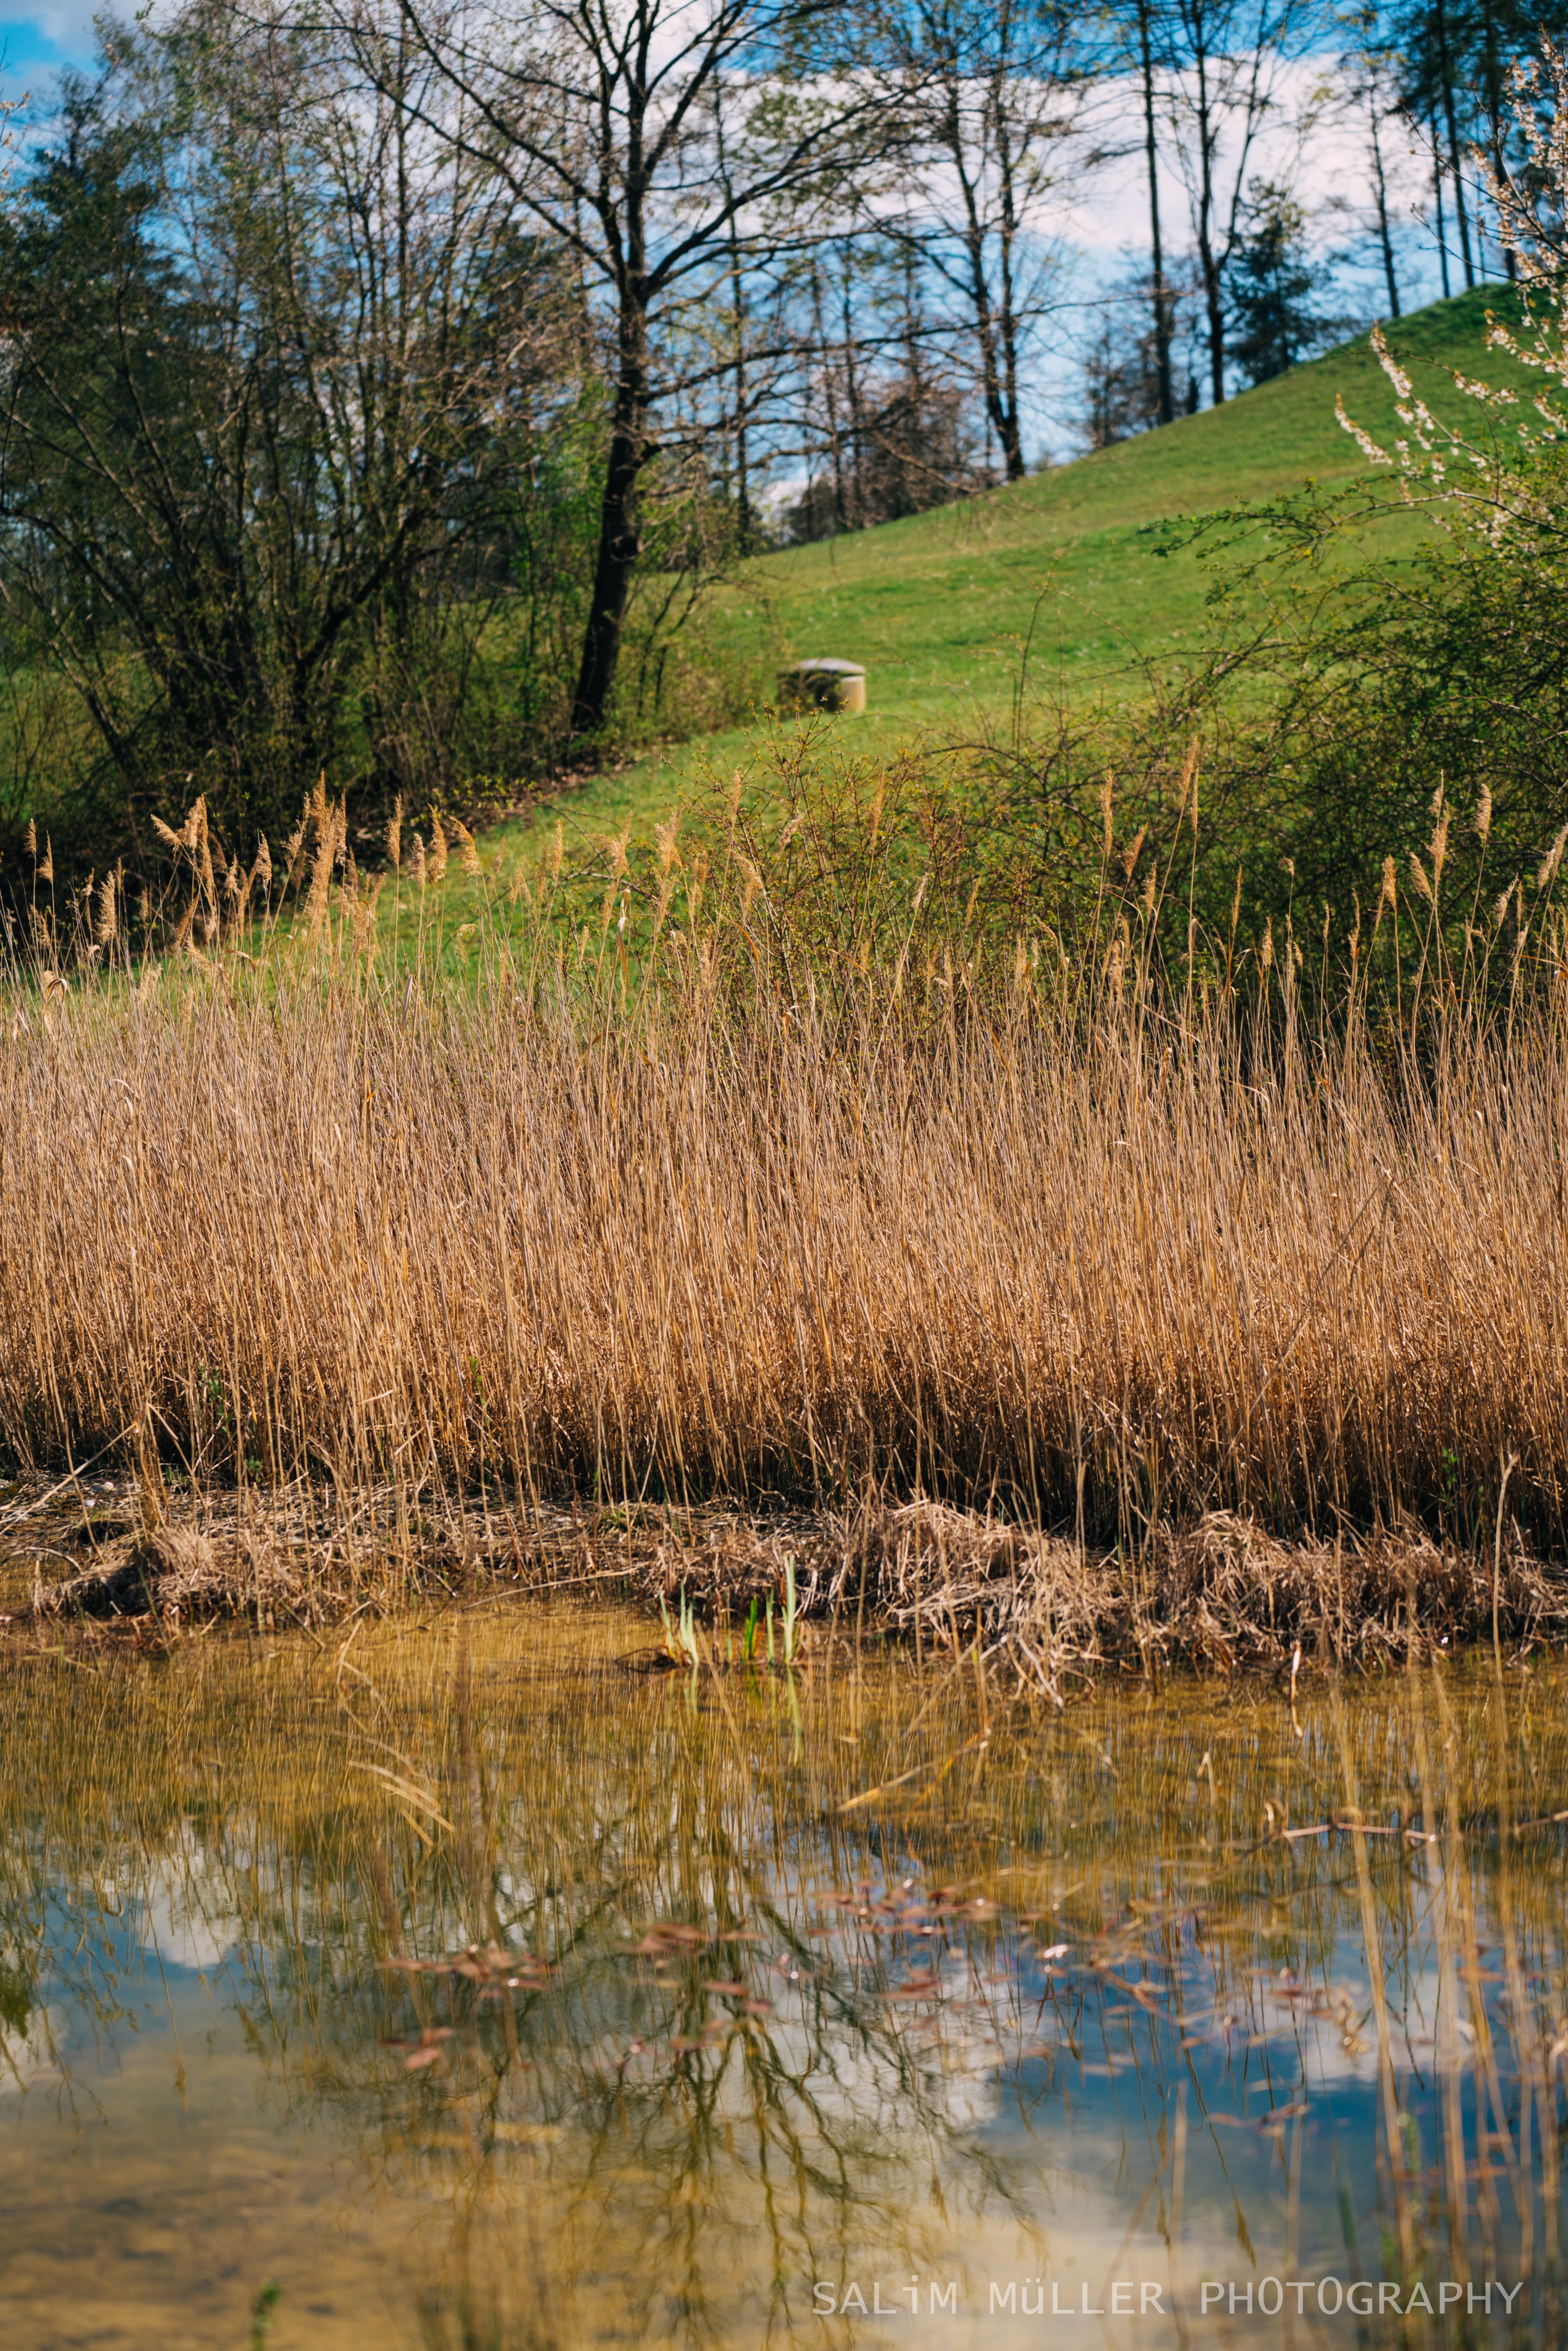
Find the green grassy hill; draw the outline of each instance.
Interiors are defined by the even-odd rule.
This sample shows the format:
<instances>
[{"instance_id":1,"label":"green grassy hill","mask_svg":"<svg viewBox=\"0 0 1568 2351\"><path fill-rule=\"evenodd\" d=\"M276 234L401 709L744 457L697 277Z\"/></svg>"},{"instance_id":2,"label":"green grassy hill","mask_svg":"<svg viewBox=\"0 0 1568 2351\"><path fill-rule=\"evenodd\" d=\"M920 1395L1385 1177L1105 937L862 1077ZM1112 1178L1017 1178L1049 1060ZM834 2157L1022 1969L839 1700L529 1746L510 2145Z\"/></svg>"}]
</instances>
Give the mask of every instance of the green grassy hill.
<instances>
[{"instance_id":1,"label":"green grassy hill","mask_svg":"<svg viewBox=\"0 0 1568 2351\"><path fill-rule=\"evenodd\" d=\"M1390 387L1364 337L1221 406L967 503L835 540L788 550L751 563L707 616L707 653L764 675L773 661L831 655L861 662L868 668L868 714L835 722L855 750L880 757L913 741L962 739L983 712L1009 705L1027 640L1032 679L1051 674L1071 692L1141 675L1144 662L1178 656L1199 640L1211 579L1193 552L1159 557L1155 525L1365 473L1365 460L1334 417L1336 393L1354 418L1385 443L1398 430ZM686 780L706 768L722 773L759 755L777 724L759 710L756 724L663 751L561 801L572 831L601 831L664 812ZM1389 340L1440 416L1458 400L1445 371L1455 367L1498 381L1515 371L1484 349L1486 307L1508 304L1508 289L1496 287L1432 306L1392 329Z\"/></svg>"}]
</instances>

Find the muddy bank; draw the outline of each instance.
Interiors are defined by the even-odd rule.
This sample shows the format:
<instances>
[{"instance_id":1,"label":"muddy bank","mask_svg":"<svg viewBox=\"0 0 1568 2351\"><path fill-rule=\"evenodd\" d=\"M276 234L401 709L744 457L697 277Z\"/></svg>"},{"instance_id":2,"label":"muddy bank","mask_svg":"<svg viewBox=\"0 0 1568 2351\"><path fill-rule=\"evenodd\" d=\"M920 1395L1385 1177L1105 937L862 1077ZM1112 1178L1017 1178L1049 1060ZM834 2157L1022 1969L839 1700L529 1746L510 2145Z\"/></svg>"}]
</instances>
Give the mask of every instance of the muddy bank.
<instances>
[{"instance_id":1,"label":"muddy bank","mask_svg":"<svg viewBox=\"0 0 1568 2351\"><path fill-rule=\"evenodd\" d=\"M791 1581L804 1646L831 1632L895 1636L938 1647L976 1647L990 1666L1059 1703L1103 1671L1186 1667L1222 1672L1372 1667L1494 1637L1511 1653L1568 1639L1568 1565L1534 1557L1513 1523L1486 1553L1457 1549L1412 1528L1331 1541L1282 1542L1251 1522L1218 1512L1120 1554L1080 1549L1070 1538L931 1502L870 1503L853 1511L592 1509L571 1503L412 1500L404 1494L209 1497L171 1508L152 1525L135 1489L80 1486L67 1494L16 1498L0 1514L0 1627L13 1638L167 1640L193 1625L234 1617L268 1627L328 1625L354 1614L506 1593L630 1600L647 1608L658 1635L685 1595L697 1625L722 1636L704 1653L723 1656L754 1602L780 1619Z\"/></svg>"}]
</instances>

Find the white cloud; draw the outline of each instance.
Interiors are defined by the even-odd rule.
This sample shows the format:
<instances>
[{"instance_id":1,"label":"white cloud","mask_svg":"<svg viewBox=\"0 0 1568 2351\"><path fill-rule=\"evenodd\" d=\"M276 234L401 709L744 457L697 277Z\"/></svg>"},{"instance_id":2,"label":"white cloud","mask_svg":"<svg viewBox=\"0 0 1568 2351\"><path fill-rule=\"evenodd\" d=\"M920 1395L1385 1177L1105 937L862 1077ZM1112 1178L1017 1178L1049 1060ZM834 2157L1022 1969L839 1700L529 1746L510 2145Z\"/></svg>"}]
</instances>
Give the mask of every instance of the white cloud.
<instances>
[{"instance_id":1,"label":"white cloud","mask_svg":"<svg viewBox=\"0 0 1568 2351\"><path fill-rule=\"evenodd\" d=\"M10 33L25 29L64 50L89 54L94 45L94 18L103 11L89 0L0 0L0 32Z\"/></svg>"}]
</instances>

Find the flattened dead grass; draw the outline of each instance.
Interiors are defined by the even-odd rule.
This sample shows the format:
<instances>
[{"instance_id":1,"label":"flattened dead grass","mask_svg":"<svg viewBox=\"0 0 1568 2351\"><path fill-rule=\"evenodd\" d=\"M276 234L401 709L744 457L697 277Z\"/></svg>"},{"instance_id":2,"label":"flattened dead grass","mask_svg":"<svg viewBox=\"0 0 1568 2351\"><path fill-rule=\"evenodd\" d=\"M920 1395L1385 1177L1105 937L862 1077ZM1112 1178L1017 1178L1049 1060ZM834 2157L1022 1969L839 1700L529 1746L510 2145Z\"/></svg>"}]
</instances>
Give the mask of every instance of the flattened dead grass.
<instances>
[{"instance_id":1,"label":"flattened dead grass","mask_svg":"<svg viewBox=\"0 0 1568 2351\"><path fill-rule=\"evenodd\" d=\"M166 1643L200 1622L237 1617L268 1628L319 1625L413 1600L491 1604L503 1595L633 1599L665 1616L686 1600L708 1627L704 1660L723 1663L765 1652L736 1638L748 1616L769 1606L780 1619L791 1576L804 1625L805 1655L827 1641L901 1636L935 1649L972 1654L982 1669L1060 1705L1108 1672L1343 1670L1406 1663L1497 1635L1513 1654L1568 1639L1568 1575L1534 1559L1514 1523L1490 1562L1413 1528L1361 1541L1288 1543L1228 1513L1208 1513L1177 1535L1166 1531L1134 1561L931 1500L869 1504L848 1512L626 1510L584 1515L559 1510L453 1509L409 1523L390 1491L360 1507L355 1539L345 1541L327 1497L275 1510L266 1533L248 1531L231 1507L154 1530L97 1534L90 1565L77 1568L61 1542L39 1552L30 1602L5 1621L18 1635L114 1633ZM673 1642L657 1663L691 1662Z\"/></svg>"}]
</instances>

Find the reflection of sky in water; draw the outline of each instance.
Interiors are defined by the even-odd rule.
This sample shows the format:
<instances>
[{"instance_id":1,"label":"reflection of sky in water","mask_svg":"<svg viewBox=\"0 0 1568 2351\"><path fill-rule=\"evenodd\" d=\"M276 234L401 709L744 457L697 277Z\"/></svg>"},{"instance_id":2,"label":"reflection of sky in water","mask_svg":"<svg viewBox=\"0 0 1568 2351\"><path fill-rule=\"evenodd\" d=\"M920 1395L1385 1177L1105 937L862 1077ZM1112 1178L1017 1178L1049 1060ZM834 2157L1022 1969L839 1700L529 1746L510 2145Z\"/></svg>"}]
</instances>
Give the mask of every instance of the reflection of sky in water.
<instances>
[{"instance_id":1,"label":"reflection of sky in water","mask_svg":"<svg viewBox=\"0 0 1568 2351\"><path fill-rule=\"evenodd\" d=\"M946 2226L912 2210L923 2266L911 2273L873 2238L842 2246L821 2265L837 2297L881 2281L884 2301L918 2273L926 2302L904 2332L948 2344L977 2327L987 2343L1030 2339L1024 2312L1008 2313L1007 2288L1058 2296L1061 2310L1110 2312L1103 2294L1109 2279L1153 2280L1170 2308L1170 2263L1156 2225L1126 2231L1143 2189L1163 2179L1174 2104L1134 2067L1084 2075L1059 2043L1049 2058L1015 2059L1021 2035L1010 2021L998 2035L975 2013L936 2035L910 2032L919 2088L911 2092L909 2064L845 2024L821 2031L786 1992L770 2030L782 2074L804 2080L823 2119L852 2124L852 2145L889 2144L940 2174L952 2204ZM155 2048L169 2061L180 2043L200 2102L202 2059L192 2055L221 2020L223 2046L205 2054L218 2075L257 2070L233 2027L239 2010L256 2021L259 1988L233 1954L213 1965L216 1939L204 1926L182 1940L182 1898L167 1894L164 1921L149 1933L149 1911L128 1908L103 1949L124 2011L109 2033L89 2030L80 2004L56 2005L48 2022L78 2088L89 2078L118 2130L135 2141L140 2069L131 2076L128 2112L117 2111L113 2085L131 2043L141 2068ZM1202 2119L1235 2108L1234 2083L1218 2047L1192 2060L1182 2262L1189 2299L1206 2276L1248 2280L1287 2270L1282 2148L1268 2136ZM1373 2072L1344 2062L1329 2115L1316 2113L1316 2158L1337 2159L1364 2203L1375 2118ZM350 2137L351 2105L308 2116L291 2097L287 2068L275 2050L267 2055L268 2121L287 2136L303 2127L335 2143ZM1310 2197L1295 2276L1346 2267L1319 2200ZM965 2148L996 2158L1009 2181L1005 2197L973 2196L966 2182ZM996 2001L1000 1993L952 1964L942 1974L950 2002ZM717 2104L736 2122L747 2114L745 2082L727 2071ZM945 2292L956 2277L963 2297L957 2313L929 2309L929 2283ZM1045 1987L1025 1969L1018 1986L1026 2017ZM1135 2334L1139 2343L1168 2339L1157 2315L1146 2312ZM37 2092L53 2068L36 2034L31 2080ZM1275 2097L1288 2100L1293 2084L1287 2066L1275 2072ZM237 2085L230 2080L218 2106L232 2105ZM1268 2053L1294 2054L1289 2037Z\"/></svg>"},{"instance_id":2,"label":"reflection of sky in water","mask_svg":"<svg viewBox=\"0 0 1568 2351\"><path fill-rule=\"evenodd\" d=\"M1378 2061L1370 2043L1346 2044L1340 2021L1306 2013L1262 1973L1186 2038L1160 2013L1126 2010L1073 1946L1046 1964L1009 1933L987 1958L915 1949L911 1962L934 1992L900 2009L896 2032L868 2028L862 2008L825 2019L820 1991L830 1980L851 2001L857 1970L853 1930L835 1926L817 1945L802 1983L768 1970L768 2036L780 2076L805 2085L821 2122L852 2124L854 2146L892 2147L963 2190L966 2150L994 2157L1008 2182L1004 2195L978 2198L963 2226L924 2234L940 2292L957 2270L964 2308L904 2316L904 2331L952 2341L952 2325L985 2325L985 2340L1010 2340L1008 2286L1056 2294L1081 2316L1112 2278L1155 2281L1168 2308L1171 2270L1155 2218L1126 2234L1145 2188L1169 2192L1169 2147L1179 2091L1187 2126L1182 2264L1189 2296L1207 2275L1252 2280L1286 2270L1287 2137L1258 2127L1262 2116L1309 2093L1313 2167L1333 2167L1361 2207L1371 2198ZM246 1930L231 1858L186 1827L150 1853L124 1852L91 1886L51 1895L48 1936L57 1952L73 1954L23 2038L8 2036L13 2088L68 2078L115 2108L111 2085L127 2055L212 2039L217 2018L237 2059L236 2016L255 2022L277 1994L265 1948ZM1308 2191L1293 2275L1346 2267L1321 2177ZM835 2297L877 2282L885 2300L926 2273L879 2272L877 2246L850 2244L831 2266ZM308 2118L313 2128L340 2141L375 2099L369 2089ZM747 2082L728 2068L716 2076L716 2109L734 2125L747 2113ZM631 2029L612 1997L597 2022L607 2043L624 2043ZM804 1896L796 1879L773 1888L774 1907L797 1916ZM1331 1979L1354 1990L1359 1952L1345 1947ZM283 2066L277 2119L300 2126ZM1438 1980L1427 1970L1410 1989L1429 2011ZM1136 2339L1163 2340L1158 2317L1146 2313ZM254 2049L251 2054L274 2074L280 2051ZM134 2114L116 2116L116 2127L135 2133Z\"/></svg>"},{"instance_id":3,"label":"reflection of sky in water","mask_svg":"<svg viewBox=\"0 0 1568 2351\"><path fill-rule=\"evenodd\" d=\"M225 1868L216 1855L209 1855L190 1823L184 1823L142 1876L135 1914L135 1928L142 1949L167 1967L201 1970L215 1968L234 1947L239 1931Z\"/></svg>"},{"instance_id":4,"label":"reflection of sky in water","mask_svg":"<svg viewBox=\"0 0 1568 2351\"><path fill-rule=\"evenodd\" d=\"M706 1764L706 1811L652 1785L674 1875L641 1880L630 1797L582 1804L578 1844L541 1860L539 1801L518 1793L496 1802L486 1883L510 1945L567 1954L544 1990L486 2002L463 1982L388 1970L370 1847L284 1839L249 1796L136 1837L99 1834L68 1872L59 1834L0 1841L7 1913L0 1920L0 2196L25 2216L0 2311L138 2289L144 2341L162 2343L209 2248L214 2329L277 2264L302 2343L345 2346L371 2287L384 2304L378 2343L414 2343L417 2283L449 2269L455 2247L518 2248L572 2300L574 2340L754 2343L775 2293L801 2340L859 2340L810 2316L811 2283L884 2296L958 2282L961 2306L900 2318L904 2339L1004 2346L1039 2339L1035 2306L988 2308L991 2287L1057 2295L1092 2340L1103 2284L1149 2280L1171 2306L1170 2237L1195 2335L1218 2335L1197 2306L1205 2280L1381 2276L1390 2214L1376 2160L1382 2088L1350 1841L1281 1855L1222 1838L1179 1859L1122 1851L1126 1901L1102 1899L1101 1843L1115 1815L1092 1775L1072 1789L1072 1855L1049 1863L1038 1907L973 1913L904 1839L842 1830L816 1801L770 1809ZM1397 2099L1415 2192L1433 2202L1442 2097L1457 2095L1473 2194L1482 2193L1473 2041L1442 2019L1437 1878L1424 1855L1378 1861ZM461 1944L462 1878L435 1840L405 1847L399 1934L426 1961ZM1500 2060L1494 2132L1520 2116L1502 1970L1490 1960L1490 1848L1475 1844L1480 1987ZM727 1917L756 1938L633 1953L650 1924ZM1497 2146L1493 2255L1510 2275L1518 2230ZM1174 2340L1164 2314L1130 2322L1105 2309L1103 2329L1138 2345ZM1008 1867L1035 1869L1050 1844L1032 1814ZM188 2244L157 2240L152 2210L198 2212ZM749 2020L712 1981L743 1980L769 2005ZM1539 1939L1527 1955L1547 2008L1556 1950ZM1437 2053L1458 2046L1467 2071L1444 2092ZM1347 2343L1358 2320L1344 2312L1312 2323ZM591 1767L621 1795L611 1738Z\"/></svg>"}]
</instances>

